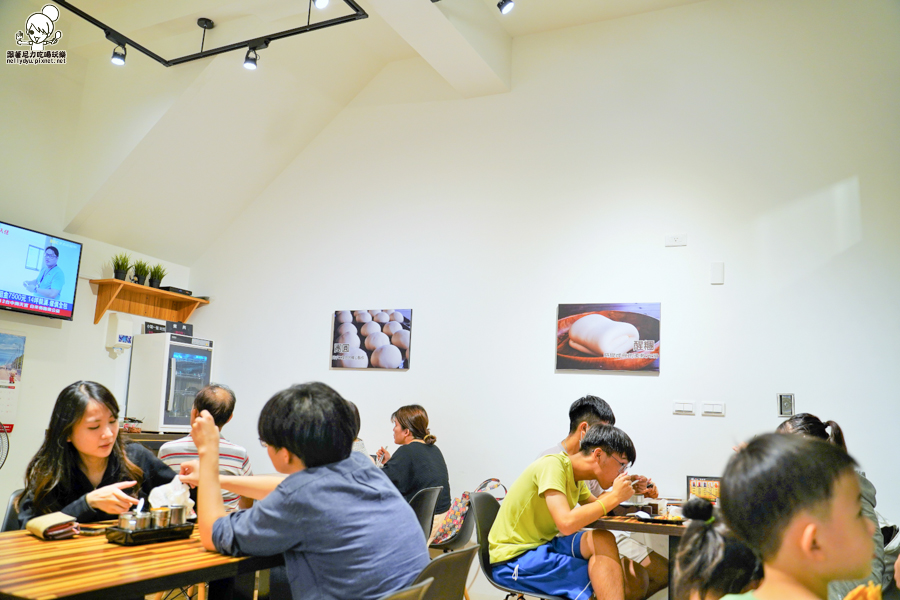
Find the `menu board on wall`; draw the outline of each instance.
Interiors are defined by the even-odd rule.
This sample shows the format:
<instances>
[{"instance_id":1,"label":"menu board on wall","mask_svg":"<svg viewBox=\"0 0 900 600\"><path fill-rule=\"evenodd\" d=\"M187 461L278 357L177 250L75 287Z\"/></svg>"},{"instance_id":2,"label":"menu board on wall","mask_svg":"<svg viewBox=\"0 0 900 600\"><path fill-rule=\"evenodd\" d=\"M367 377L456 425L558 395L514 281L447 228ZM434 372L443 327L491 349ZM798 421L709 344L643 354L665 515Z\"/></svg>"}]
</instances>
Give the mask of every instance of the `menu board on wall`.
<instances>
[{"instance_id":1,"label":"menu board on wall","mask_svg":"<svg viewBox=\"0 0 900 600\"><path fill-rule=\"evenodd\" d=\"M11 333L0 332L0 421L8 433L12 432L15 421L22 378L22 371L24 355L25 336Z\"/></svg>"}]
</instances>

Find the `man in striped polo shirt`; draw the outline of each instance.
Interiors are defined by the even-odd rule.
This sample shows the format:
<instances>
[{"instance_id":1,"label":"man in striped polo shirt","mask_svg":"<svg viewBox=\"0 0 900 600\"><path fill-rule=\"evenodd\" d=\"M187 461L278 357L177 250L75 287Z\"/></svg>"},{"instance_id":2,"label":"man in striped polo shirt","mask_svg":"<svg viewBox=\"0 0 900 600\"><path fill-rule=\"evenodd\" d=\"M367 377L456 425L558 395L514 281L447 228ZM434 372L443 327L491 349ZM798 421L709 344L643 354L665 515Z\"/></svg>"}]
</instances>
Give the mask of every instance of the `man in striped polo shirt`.
<instances>
[{"instance_id":1,"label":"man in striped polo shirt","mask_svg":"<svg viewBox=\"0 0 900 600\"><path fill-rule=\"evenodd\" d=\"M221 434L222 427L232 419L236 398L232 390L225 385L211 384L198 392L194 400L191 416L192 423L203 410L207 410L213 417L220 433L219 452L219 471L221 475L232 475L237 476L252 475L250 460L246 449L225 439ZM181 463L198 459L198 450L189 434L183 438L162 444L158 455L161 460L175 471L179 471ZM223 489L222 494L226 510L231 511L251 506L253 502Z\"/></svg>"}]
</instances>

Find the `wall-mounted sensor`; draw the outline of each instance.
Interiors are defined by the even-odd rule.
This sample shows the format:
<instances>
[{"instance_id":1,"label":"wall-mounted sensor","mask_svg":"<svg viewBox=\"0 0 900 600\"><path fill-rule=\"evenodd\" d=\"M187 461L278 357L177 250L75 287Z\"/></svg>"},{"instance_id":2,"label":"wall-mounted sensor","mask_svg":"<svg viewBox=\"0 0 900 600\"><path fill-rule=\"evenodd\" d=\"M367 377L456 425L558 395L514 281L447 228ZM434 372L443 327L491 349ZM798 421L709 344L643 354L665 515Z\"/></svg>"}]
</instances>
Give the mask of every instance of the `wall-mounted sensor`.
<instances>
[{"instance_id":1,"label":"wall-mounted sensor","mask_svg":"<svg viewBox=\"0 0 900 600\"><path fill-rule=\"evenodd\" d=\"M794 415L794 394L778 394L778 417L790 417Z\"/></svg>"}]
</instances>

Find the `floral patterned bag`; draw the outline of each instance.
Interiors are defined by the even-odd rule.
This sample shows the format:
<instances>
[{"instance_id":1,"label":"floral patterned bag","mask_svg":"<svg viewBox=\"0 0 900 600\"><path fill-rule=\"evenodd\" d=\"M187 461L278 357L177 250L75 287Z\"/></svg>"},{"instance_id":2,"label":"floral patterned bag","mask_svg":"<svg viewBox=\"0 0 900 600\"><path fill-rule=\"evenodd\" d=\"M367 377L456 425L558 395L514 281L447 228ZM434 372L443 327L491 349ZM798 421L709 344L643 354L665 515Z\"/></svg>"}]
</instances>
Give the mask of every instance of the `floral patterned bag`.
<instances>
[{"instance_id":1,"label":"floral patterned bag","mask_svg":"<svg viewBox=\"0 0 900 600\"><path fill-rule=\"evenodd\" d=\"M438 529L438 531L432 543L437 544L445 542L457 534L463 522L469 506L469 492L463 492L462 496L454 499L448 512ZM506 487L496 478L491 478L483 482L476 488L475 492L489 492L501 502L505 496L507 491Z\"/></svg>"}]
</instances>

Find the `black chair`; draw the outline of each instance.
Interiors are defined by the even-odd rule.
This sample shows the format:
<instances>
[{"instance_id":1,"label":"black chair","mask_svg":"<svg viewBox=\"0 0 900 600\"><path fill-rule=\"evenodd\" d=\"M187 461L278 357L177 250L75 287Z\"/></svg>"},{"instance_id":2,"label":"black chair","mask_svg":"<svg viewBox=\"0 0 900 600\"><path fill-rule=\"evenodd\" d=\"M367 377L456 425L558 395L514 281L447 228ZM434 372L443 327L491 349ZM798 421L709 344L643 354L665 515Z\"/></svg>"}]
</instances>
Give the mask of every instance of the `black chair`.
<instances>
[{"instance_id":1,"label":"black chair","mask_svg":"<svg viewBox=\"0 0 900 600\"><path fill-rule=\"evenodd\" d=\"M11 531L19 529L18 514L15 504L16 499L26 490L20 489L15 491L11 494L0 531L1 532Z\"/></svg>"},{"instance_id":2,"label":"black chair","mask_svg":"<svg viewBox=\"0 0 900 600\"><path fill-rule=\"evenodd\" d=\"M520 596L524 594L534 597L538 597L544 600L567 600L564 598L546 595L539 595L529 591L516 590L505 586L494 580L490 562L488 537L492 526L500 509L500 504L492 495L486 492L471 493L469 511L474 511L475 525L479 550L478 555L481 568L489 582L495 587L507 594L507 599L511 596Z\"/></svg>"},{"instance_id":3,"label":"black chair","mask_svg":"<svg viewBox=\"0 0 900 600\"><path fill-rule=\"evenodd\" d=\"M470 567L478 548L474 547L465 550L445 554L434 559L424 568L414 583L433 578L434 584L425 595L424 600L460 600L466 593L466 585Z\"/></svg>"},{"instance_id":4,"label":"black chair","mask_svg":"<svg viewBox=\"0 0 900 600\"><path fill-rule=\"evenodd\" d=\"M409 504L413 509L418 519L424 533L426 541L430 539L433 524L436 502L443 487L439 487L425 488L419 491L410 499Z\"/></svg>"},{"instance_id":5,"label":"black chair","mask_svg":"<svg viewBox=\"0 0 900 600\"><path fill-rule=\"evenodd\" d=\"M422 582L397 591L381 598L381 600L422 600L434 580L430 578Z\"/></svg>"},{"instance_id":6,"label":"black chair","mask_svg":"<svg viewBox=\"0 0 900 600\"><path fill-rule=\"evenodd\" d=\"M469 505L459 529L453 536L442 542L430 544L430 548L447 552L464 548L470 542L475 526L475 522L474 513L471 508L471 499Z\"/></svg>"}]
</instances>

